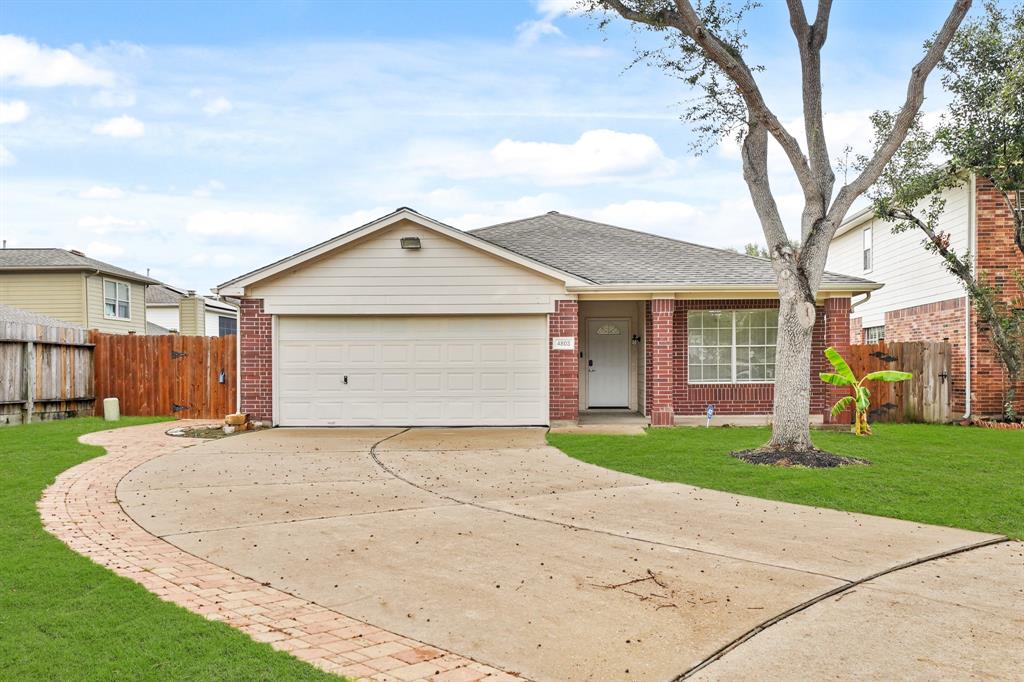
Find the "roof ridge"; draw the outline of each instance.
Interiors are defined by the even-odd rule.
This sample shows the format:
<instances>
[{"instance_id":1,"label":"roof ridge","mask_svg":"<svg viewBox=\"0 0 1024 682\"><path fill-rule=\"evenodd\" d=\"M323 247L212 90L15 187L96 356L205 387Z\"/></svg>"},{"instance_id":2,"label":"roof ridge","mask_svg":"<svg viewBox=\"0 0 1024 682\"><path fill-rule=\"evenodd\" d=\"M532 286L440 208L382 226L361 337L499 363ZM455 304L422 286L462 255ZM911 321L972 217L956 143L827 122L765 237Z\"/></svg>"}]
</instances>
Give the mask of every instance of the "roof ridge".
<instances>
[{"instance_id":1,"label":"roof ridge","mask_svg":"<svg viewBox=\"0 0 1024 682\"><path fill-rule=\"evenodd\" d=\"M589 224L632 234L636 234L708 251L725 254L763 263L771 264L771 259L751 255L727 248L715 247L632 228L628 228L560 212L553 211L516 220L507 221L469 231L474 234L502 227L549 217L563 217ZM872 282L865 278L826 270L822 273L864 282Z\"/></svg>"},{"instance_id":2,"label":"roof ridge","mask_svg":"<svg viewBox=\"0 0 1024 682\"><path fill-rule=\"evenodd\" d=\"M555 212L554 215L566 217L582 222L655 238L671 242L748 258L752 258L762 262L770 262L770 259L765 259L757 256L753 256L726 248L714 247L689 241L666 236L633 228L629 228L602 222L565 213ZM473 232L491 229L519 222L524 222L548 216L553 214L551 212L538 215L479 228Z\"/></svg>"}]
</instances>

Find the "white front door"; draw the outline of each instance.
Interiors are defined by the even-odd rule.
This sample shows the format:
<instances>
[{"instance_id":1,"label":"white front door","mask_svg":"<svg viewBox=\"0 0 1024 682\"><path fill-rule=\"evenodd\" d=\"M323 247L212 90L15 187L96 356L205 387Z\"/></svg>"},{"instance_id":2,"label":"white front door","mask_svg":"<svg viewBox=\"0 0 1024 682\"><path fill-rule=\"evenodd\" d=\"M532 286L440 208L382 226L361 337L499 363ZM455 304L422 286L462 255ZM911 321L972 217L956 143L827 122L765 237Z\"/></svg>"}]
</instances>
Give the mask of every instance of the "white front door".
<instances>
[{"instance_id":1,"label":"white front door","mask_svg":"<svg viewBox=\"0 0 1024 682\"><path fill-rule=\"evenodd\" d=\"M628 319L589 319L587 323L587 336L586 369L588 373L588 407L615 407L624 408L629 406L629 374L630 334Z\"/></svg>"}]
</instances>

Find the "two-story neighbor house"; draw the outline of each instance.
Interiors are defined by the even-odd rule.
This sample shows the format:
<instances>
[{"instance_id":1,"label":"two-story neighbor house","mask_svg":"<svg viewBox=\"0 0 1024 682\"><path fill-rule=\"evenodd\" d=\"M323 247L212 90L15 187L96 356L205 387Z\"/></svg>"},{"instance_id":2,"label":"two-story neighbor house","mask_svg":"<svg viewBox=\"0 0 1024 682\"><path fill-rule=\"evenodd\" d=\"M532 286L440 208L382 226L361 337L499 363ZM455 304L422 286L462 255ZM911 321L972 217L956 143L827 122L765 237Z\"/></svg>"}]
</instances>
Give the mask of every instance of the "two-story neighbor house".
<instances>
[{"instance_id":1,"label":"two-story neighbor house","mask_svg":"<svg viewBox=\"0 0 1024 682\"><path fill-rule=\"evenodd\" d=\"M866 278L885 284L883 288L853 300L851 314L851 343L871 343L879 341L947 341L953 350L953 408L957 414L996 415L1001 412L1006 376L984 328L980 328L961 283L944 268L940 256L924 249L920 230L892 233L892 224L874 217L870 207L850 216L835 233L825 269ZM937 229L949 235L951 245L959 254L970 252L975 269L990 278L1003 300L1010 301L1020 294L1012 273L1024 271L1024 256L1013 241L1014 219L1002 195L985 179L972 176L963 184L945 192L946 205ZM1024 385L1017 388L1018 411L1024 410Z\"/></svg>"},{"instance_id":2,"label":"two-story neighbor house","mask_svg":"<svg viewBox=\"0 0 1024 682\"><path fill-rule=\"evenodd\" d=\"M145 290L147 286L160 283L148 277L89 257L78 251L55 248L0 248L0 303L108 333L131 333L146 334Z\"/></svg>"}]
</instances>

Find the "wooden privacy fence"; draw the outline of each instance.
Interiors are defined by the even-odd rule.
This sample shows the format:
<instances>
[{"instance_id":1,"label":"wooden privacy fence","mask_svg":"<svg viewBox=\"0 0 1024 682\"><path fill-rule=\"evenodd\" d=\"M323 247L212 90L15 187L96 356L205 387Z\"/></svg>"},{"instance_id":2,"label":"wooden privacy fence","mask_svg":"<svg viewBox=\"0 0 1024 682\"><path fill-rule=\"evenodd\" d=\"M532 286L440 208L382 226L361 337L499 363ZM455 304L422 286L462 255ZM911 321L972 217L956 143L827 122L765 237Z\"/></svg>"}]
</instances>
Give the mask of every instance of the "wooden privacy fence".
<instances>
[{"instance_id":1,"label":"wooden privacy fence","mask_svg":"<svg viewBox=\"0 0 1024 682\"><path fill-rule=\"evenodd\" d=\"M952 392L951 379L952 353L950 344L942 342L879 342L881 343L852 345L847 362L858 378L870 372L887 369L910 372L915 376L910 380L896 383L870 382L866 384L871 392L871 405L869 420L877 422L926 422L943 423L952 420L951 400Z\"/></svg>"},{"instance_id":2,"label":"wooden privacy fence","mask_svg":"<svg viewBox=\"0 0 1024 682\"><path fill-rule=\"evenodd\" d=\"M72 416L89 416L93 415L94 393L92 350L87 331L81 328L52 326L28 322L0 321L0 424L14 424Z\"/></svg>"},{"instance_id":3,"label":"wooden privacy fence","mask_svg":"<svg viewBox=\"0 0 1024 682\"><path fill-rule=\"evenodd\" d=\"M95 389L97 400L97 413L102 413L102 398L119 397L121 413L125 415L170 415L182 418L219 419L234 411L236 406L236 336L208 337L171 335L153 336L105 334L93 331L89 337L94 345Z\"/></svg>"}]
</instances>

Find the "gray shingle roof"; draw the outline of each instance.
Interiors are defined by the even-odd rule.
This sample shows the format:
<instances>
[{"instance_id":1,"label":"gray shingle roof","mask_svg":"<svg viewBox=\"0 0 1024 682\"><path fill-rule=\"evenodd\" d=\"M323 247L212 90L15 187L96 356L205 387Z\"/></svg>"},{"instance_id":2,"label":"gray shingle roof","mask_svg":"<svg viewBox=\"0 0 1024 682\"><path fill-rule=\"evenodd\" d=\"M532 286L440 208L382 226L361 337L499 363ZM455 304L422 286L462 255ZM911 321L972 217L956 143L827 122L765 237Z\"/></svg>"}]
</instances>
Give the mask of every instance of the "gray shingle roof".
<instances>
[{"instance_id":1,"label":"gray shingle roof","mask_svg":"<svg viewBox=\"0 0 1024 682\"><path fill-rule=\"evenodd\" d=\"M156 280L129 270L60 248L10 248L0 250L0 271L66 270L71 271L92 270L148 284L158 284Z\"/></svg>"},{"instance_id":2,"label":"gray shingle roof","mask_svg":"<svg viewBox=\"0 0 1024 682\"><path fill-rule=\"evenodd\" d=\"M35 312L25 310L4 304L0 304L0 322L9 322L67 328L80 329L84 330L85 326L72 323Z\"/></svg>"},{"instance_id":3,"label":"gray shingle roof","mask_svg":"<svg viewBox=\"0 0 1024 682\"><path fill-rule=\"evenodd\" d=\"M172 333L171 331L163 327L152 322L146 321L146 335L168 335Z\"/></svg>"},{"instance_id":4,"label":"gray shingle roof","mask_svg":"<svg viewBox=\"0 0 1024 682\"><path fill-rule=\"evenodd\" d=\"M163 284L149 286L146 288L145 301L147 305L171 305L176 306L184 295Z\"/></svg>"},{"instance_id":5,"label":"gray shingle roof","mask_svg":"<svg viewBox=\"0 0 1024 682\"><path fill-rule=\"evenodd\" d=\"M547 214L473 230L471 234L521 255L599 284L680 284L703 285L776 285L776 277L769 260L551 212ZM826 284L873 284L870 280L827 272L822 282Z\"/></svg>"}]
</instances>

